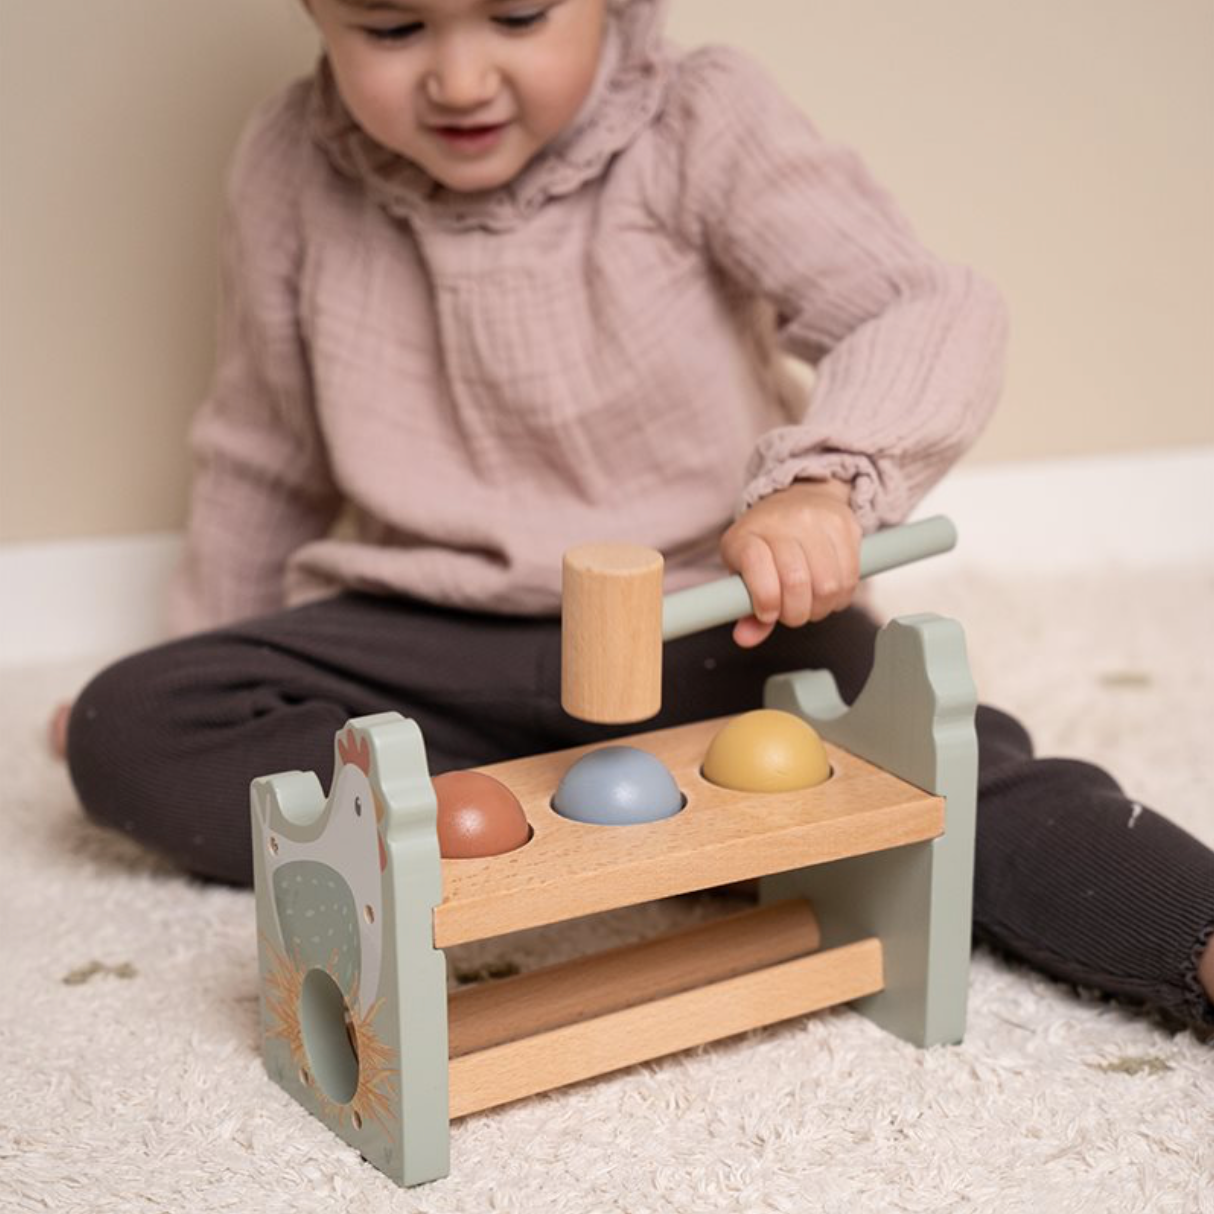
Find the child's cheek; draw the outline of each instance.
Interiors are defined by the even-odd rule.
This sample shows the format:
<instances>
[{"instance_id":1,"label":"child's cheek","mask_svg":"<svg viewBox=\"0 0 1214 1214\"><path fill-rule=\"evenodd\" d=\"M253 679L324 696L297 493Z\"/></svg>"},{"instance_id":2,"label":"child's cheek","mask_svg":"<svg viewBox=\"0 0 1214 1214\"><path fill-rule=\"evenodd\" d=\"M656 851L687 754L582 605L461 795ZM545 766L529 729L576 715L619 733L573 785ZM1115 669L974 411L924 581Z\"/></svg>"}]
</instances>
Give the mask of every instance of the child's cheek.
<instances>
[{"instance_id":1,"label":"child's cheek","mask_svg":"<svg viewBox=\"0 0 1214 1214\"><path fill-rule=\"evenodd\" d=\"M552 40L527 68L529 109L532 126L547 137L554 136L575 118L591 91L597 70L600 50L600 39L592 33L579 29L558 40Z\"/></svg>"},{"instance_id":2,"label":"child's cheek","mask_svg":"<svg viewBox=\"0 0 1214 1214\"><path fill-rule=\"evenodd\" d=\"M402 124L409 112L409 93L398 71L394 71L386 56L376 58L356 53L333 64L342 99L359 125L377 141L391 148L398 141Z\"/></svg>"}]
</instances>

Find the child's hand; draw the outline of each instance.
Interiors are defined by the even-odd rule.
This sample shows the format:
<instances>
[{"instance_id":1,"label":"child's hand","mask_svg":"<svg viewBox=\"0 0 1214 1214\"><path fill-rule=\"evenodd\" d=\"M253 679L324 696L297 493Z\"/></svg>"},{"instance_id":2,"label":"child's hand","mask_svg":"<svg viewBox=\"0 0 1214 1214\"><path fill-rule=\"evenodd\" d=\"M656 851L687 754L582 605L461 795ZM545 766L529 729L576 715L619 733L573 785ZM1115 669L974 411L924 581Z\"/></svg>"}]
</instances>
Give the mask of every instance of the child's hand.
<instances>
[{"instance_id":1,"label":"child's hand","mask_svg":"<svg viewBox=\"0 0 1214 1214\"><path fill-rule=\"evenodd\" d=\"M778 621L794 628L822 618L849 605L858 584L861 529L849 505L850 487L838 481L798 482L757 502L723 534L720 547L725 564L743 577L756 613L738 621L732 636L738 645L751 648L767 638Z\"/></svg>"}]
</instances>

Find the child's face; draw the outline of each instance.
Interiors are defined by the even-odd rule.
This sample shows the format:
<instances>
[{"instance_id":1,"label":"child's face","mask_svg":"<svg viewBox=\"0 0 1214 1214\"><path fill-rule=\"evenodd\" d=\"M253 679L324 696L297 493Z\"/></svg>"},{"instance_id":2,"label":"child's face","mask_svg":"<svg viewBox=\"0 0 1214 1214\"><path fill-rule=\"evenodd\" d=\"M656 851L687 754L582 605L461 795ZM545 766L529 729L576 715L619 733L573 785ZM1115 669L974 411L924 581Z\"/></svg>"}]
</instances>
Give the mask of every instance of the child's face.
<instances>
[{"instance_id":1,"label":"child's face","mask_svg":"<svg viewBox=\"0 0 1214 1214\"><path fill-rule=\"evenodd\" d=\"M602 40L605 0L305 0L321 33L343 101L358 123L374 140L414 162L440 183L455 191L485 191L506 184L577 115L593 84Z\"/></svg>"}]
</instances>

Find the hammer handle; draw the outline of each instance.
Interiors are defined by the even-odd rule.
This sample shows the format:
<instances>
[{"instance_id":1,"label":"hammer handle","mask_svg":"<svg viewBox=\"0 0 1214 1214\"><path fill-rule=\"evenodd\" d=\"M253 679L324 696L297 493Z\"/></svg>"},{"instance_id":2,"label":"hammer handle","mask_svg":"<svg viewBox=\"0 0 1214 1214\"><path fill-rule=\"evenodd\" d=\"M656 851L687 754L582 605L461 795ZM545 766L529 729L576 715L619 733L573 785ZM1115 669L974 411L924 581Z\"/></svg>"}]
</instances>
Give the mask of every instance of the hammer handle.
<instances>
[{"instance_id":1,"label":"hammer handle","mask_svg":"<svg viewBox=\"0 0 1214 1214\"><path fill-rule=\"evenodd\" d=\"M741 575L729 577L666 595L663 600L662 619L662 639L671 640L739 619L752 613L752 604ZM862 578L924 558L949 551L955 546L957 537L954 525L945 516L935 516L915 523L889 528L866 537L860 545L860 574Z\"/></svg>"}]
</instances>

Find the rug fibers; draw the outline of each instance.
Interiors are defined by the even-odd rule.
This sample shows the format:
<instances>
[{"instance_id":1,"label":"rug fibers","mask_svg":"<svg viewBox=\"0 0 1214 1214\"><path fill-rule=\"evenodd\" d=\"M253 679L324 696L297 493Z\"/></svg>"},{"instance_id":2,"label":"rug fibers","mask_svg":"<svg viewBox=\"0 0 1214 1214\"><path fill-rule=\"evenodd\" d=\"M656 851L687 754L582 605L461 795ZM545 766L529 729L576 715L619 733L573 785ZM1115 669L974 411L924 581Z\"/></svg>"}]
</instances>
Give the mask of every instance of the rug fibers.
<instances>
[{"instance_id":1,"label":"rug fibers","mask_svg":"<svg viewBox=\"0 0 1214 1214\"><path fill-rule=\"evenodd\" d=\"M267 1080L258 1055L256 965L251 894L196 883L80 817L64 770L44 752L43 725L54 702L74 692L91 667L78 663L5 672L0 717L4 781L0 819L0 1210L111 1213L134 1211L527 1212L627 1211L632 1214L990 1211L1006 1214L1163 1214L1214 1211L1214 1048L1198 1036L980 950L975 954L966 1042L919 1052L846 1009L831 1010L462 1120L452 1127L452 1175L422 1189L398 1190ZM1214 843L1214 766L1209 758L1214 699L1214 575L1189 568L1131 571L1107 565L1067 576L1011 577L986 569L900 572L874 592L887 611L931 609L964 620L980 694L1027 720L1043 753L1080 755L1109 765L1132 794ZM452 971L507 961L526 968L704 918L724 909L720 895L670 901L453 950Z\"/></svg>"}]
</instances>

